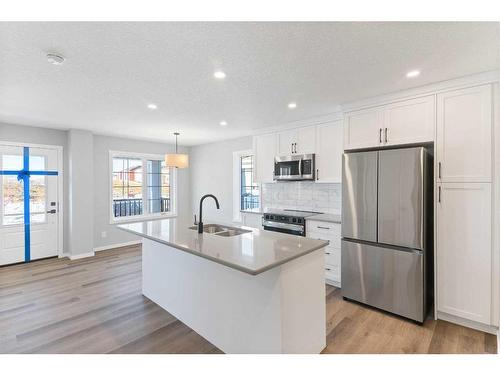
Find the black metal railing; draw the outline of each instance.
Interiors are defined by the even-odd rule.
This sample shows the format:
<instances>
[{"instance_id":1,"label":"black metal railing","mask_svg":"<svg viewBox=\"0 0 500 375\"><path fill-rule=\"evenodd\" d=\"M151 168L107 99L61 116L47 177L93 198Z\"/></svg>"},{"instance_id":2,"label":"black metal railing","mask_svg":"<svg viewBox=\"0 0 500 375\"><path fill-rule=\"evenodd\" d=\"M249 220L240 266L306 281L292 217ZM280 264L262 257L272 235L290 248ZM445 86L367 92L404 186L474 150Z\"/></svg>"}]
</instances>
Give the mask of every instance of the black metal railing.
<instances>
[{"instance_id":1,"label":"black metal railing","mask_svg":"<svg viewBox=\"0 0 500 375\"><path fill-rule=\"evenodd\" d=\"M259 196L257 195L242 195L241 198L241 210L249 210L254 209L259 207Z\"/></svg>"},{"instance_id":2,"label":"black metal railing","mask_svg":"<svg viewBox=\"0 0 500 375\"><path fill-rule=\"evenodd\" d=\"M113 211L114 217L121 217L141 215L143 214L143 202L141 198L136 199L113 199ZM170 198L160 198L160 212L170 212Z\"/></svg>"}]
</instances>

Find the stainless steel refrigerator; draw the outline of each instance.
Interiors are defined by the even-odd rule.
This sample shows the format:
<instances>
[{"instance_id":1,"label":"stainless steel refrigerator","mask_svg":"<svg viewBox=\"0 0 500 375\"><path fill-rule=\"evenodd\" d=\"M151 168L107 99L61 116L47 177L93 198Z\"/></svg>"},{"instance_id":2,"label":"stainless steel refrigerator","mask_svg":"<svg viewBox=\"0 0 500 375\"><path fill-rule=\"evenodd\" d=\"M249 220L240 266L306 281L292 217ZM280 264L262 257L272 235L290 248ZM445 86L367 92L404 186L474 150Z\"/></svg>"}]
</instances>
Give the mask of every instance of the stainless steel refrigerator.
<instances>
[{"instance_id":1,"label":"stainless steel refrigerator","mask_svg":"<svg viewBox=\"0 0 500 375\"><path fill-rule=\"evenodd\" d=\"M432 255L432 169L432 152L424 147L403 148L344 153L343 158L341 273L342 275L342 294L345 298L357 301L421 322L425 320L431 283Z\"/></svg>"}]
</instances>

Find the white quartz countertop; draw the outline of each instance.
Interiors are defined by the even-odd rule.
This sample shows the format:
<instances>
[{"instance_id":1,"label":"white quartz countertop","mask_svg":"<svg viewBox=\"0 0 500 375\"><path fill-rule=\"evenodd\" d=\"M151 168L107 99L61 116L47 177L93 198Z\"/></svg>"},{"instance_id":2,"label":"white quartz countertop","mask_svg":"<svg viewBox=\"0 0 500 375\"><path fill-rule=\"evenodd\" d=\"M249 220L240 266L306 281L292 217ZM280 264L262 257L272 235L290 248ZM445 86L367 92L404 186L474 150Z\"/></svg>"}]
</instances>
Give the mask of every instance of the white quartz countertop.
<instances>
[{"instance_id":1,"label":"white quartz countertop","mask_svg":"<svg viewBox=\"0 0 500 375\"><path fill-rule=\"evenodd\" d=\"M232 268L254 275L261 273L329 245L327 241L245 227L241 227L251 232L231 237L223 237L208 233L198 234L196 230L191 229L182 222L175 218L168 219L145 221L118 225L118 228L143 237L213 261ZM204 224L216 223L211 221Z\"/></svg>"},{"instance_id":2,"label":"white quartz countertop","mask_svg":"<svg viewBox=\"0 0 500 375\"><path fill-rule=\"evenodd\" d=\"M336 223L341 223L341 215L329 214L317 214L319 215L310 216L305 219L307 220L311 220L327 222Z\"/></svg>"}]
</instances>

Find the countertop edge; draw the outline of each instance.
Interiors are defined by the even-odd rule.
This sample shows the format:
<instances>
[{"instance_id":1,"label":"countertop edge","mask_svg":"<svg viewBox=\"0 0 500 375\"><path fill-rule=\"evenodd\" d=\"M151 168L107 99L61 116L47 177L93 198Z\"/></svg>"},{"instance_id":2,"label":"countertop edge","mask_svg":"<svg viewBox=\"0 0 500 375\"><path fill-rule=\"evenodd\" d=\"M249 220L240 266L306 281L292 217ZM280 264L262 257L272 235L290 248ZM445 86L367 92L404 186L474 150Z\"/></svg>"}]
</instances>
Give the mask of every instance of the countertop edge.
<instances>
[{"instance_id":1,"label":"countertop edge","mask_svg":"<svg viewBox=\"0 0 500 375\"><path fill-rule=\"evenodd\" d=\"M118 228L125 231L133 234L150 240L156 242L164 244L175 248L198 257L206 259L227 267L233 269L255 276L262 273L296 259L327 246L330 242L326 240L320 240L327 244L315 246L311 249L303 253L299 254L287 259L279 261L273 264L254 270L250 269L226 262L222 260L207 256L201 253L179 245L151 236L118 226Z\"/></svg>"}]
</instances>

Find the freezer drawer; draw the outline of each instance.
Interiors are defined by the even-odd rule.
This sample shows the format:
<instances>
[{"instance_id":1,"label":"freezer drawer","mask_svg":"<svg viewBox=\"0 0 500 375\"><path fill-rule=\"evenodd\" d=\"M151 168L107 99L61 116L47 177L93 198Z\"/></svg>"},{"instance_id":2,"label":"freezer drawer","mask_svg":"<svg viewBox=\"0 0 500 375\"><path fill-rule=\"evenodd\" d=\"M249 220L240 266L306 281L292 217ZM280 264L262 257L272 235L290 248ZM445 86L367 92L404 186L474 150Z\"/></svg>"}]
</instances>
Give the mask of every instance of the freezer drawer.
<instances>
[{"instance_id":1,"label":"freezer drawer","mask_svg":"<svg viewBox=\"0 0 500 375\"><path fill-rule=\"evenodd\" d=\"M343 154L342 205L342 237L360 240L377 242L377 169L378 151L371 151L369 152L349 153Z\"/></svg>"},{"instance_id":2,"label":"freezer drawer","mask_svg":"<svg viewBox=\"0 0 500 375\"><path fill-rule=\"evenodd\" d=\"M342 280L342 295L347 298L361 302L420 322L424 321L425 316L424 309L424 270L423 252L417 250L411 251L397 250L390 248L365 244L342 240L341 266Z\"/></svg>"}]
</instances>

